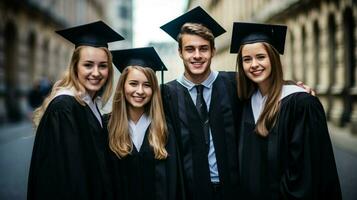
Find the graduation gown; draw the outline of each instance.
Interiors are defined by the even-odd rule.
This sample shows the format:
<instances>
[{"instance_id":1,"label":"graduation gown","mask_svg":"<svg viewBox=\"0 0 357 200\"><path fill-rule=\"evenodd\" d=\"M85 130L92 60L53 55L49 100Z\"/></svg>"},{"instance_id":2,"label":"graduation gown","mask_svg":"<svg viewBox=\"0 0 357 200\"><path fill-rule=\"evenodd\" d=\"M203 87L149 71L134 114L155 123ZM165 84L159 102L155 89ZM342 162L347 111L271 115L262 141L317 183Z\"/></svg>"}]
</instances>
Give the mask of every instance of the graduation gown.
<instances>
[{"instance_id":1,"label":"graduation gown","mask_svg":"<svg viewBox=\"0 0 357 200\"><path fill-rule=\"evenodd\" d=\"M316 200L321 199L341 199L341 192L331 142L329 136L328 129L323 108L321 104L317 98L304 92L290 94L281 100L281 106L276 124L269 133L268 137L264 138L258 135L254 132L255 124L250 100L244 103L242 122L240 133L239 154L240 172L242 192L244 199L301 199L308 200L312 199Z\"/></svg>"},{"instance_id":2,"label":"graduation gown","mask_svg":"<svg viewBox=\"0 0 357 200\"><path fill-rule=\"evenodd\" d=\"M203 129L199 115L187 89L175 80L163 85L162 89L164 106L167 122L169 125L173 127L178 148L179 160L179 172L183 176L185 197L187 199L207 200L211 199L212 192L208 160L207 148L204 137ZM235 123L238 119L239 107L236 91L235 73L220 72L213 84L209 115L210 127L214 145L221 188L224 199L234 199L237 197L238 185L238 152L236 132L237 128Z\"/></svg>"},{"instance_id":3,"label":"graduation gown","mask_svg":"<svg viewBox=\"0 0 357 200\"><path fill-rule=\"evenodd\" d=\"M177 200L181 199L180 194L183 192L179 192L180 180L178 177L177 166L176 147L173 139L172 138L173 136L169 134L166 149L168 153L168 157L163 160L159 160L155 159L153 151L148 141L149 127L145 134L142 145L139 151L134 146L130 155L120 159L112 152L113 173L115 178L115 199L138 200Z\"/></svg>"},{"instance_id":4,"label":"graduation gown","mask_svg":"<svg viewBox=\"0 0 357 200\"><path fill-rule=\"evenodd\" d=\"M35 138L30 168L28 183L28 200L69 199L112 199L112 185L108 168L108 146L106 129L102 128L99 122L89 107L80 105L73 96L62 95L53 99L47 108L38 127Z\"/></svg>"}]
</instances>

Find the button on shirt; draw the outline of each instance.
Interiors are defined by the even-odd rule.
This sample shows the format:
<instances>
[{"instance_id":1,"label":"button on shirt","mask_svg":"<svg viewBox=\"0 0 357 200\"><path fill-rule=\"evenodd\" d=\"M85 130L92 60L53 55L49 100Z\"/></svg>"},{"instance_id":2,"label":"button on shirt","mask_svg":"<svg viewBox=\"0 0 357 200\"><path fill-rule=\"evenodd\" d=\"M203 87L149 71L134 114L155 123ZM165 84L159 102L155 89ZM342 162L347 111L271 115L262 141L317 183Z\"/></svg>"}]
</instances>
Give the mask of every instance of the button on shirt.
<instances>
[{"instance_id":1,"label":"button on shirt","mask_svg":"<svg viewBox=\"0 0 357 200\"><path fill-rule=\"evenodd\" d=\"M213 143L211 128L209 131L209 144L208 159L210 172L211 182L219 182L219 177L216 158L215 151ZM204 87L203 92L203 96L207 106L207 110L209 113L210 104L211 100L213 83L216 79L218 75L218 71L212 71L206 80L201 83ZM190 81L183 75L181 75L177 80L179 83L187 89L194 103L196 102L197 95L197 91L195 87L197 85Z\"/></svg>"}]
</instances>

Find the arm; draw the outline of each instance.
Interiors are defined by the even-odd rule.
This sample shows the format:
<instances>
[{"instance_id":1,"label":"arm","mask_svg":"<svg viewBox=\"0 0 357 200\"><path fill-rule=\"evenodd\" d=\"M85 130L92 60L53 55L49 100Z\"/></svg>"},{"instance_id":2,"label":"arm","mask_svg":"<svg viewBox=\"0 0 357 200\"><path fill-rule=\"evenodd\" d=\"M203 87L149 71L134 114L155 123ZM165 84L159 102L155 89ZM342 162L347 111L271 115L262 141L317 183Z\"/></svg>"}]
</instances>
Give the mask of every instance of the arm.
<instances>
[{"instance_id":1,"label":"arm","mask_svg":"<svg viewBox=\"0 0 357 200\"><path fill-rule=\"evenodd\" d=\"M293 122L293 130L288 138L288 147L287 161L282 161L286 163L286 167L283 173L280 184L280 189L283 199L341 199L341 194L337 172L331 143L329 135L324 111L321 104L316 97L305 94L297 97L295 118Z\"/></svg>"},{"instance_id":2,"label":"arm","mask_svg":"<svg viewBox=\"0 0 357 200\"><path fill-rule=\"evenodd\" d=\"M34 145L30 169L28 188L28 199L88 199L88 193L86 193L86 174L85 174L82 151L80 144L79 130L77 126L78 120L75 119L73 111L59 102L53 102L47 109L42 119L37 131Z\"/></svg>"}]
</instances>

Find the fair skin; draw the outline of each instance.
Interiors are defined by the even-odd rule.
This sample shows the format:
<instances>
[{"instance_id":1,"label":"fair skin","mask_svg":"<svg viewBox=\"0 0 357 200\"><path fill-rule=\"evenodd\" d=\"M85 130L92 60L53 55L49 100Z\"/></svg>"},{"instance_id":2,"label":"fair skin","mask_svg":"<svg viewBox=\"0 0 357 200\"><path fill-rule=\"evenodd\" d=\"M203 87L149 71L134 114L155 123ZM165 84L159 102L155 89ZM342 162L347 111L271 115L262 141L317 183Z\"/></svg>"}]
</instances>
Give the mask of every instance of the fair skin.
<instances>
[{"instance_id":1,"label":"fair skin","mask_svg":"<svg viewBox=\"0 0 357 200\"><path fill-rule=\"evenodd\" d=\"M108 63L108 58L106 53L103 49L87 46L82 49L80 53L80 58L77 66L78 70L77 74L79 81L84 87L89 95L93 98L98 91L103 87L107 80L109 72Z\"/></svg>"},{"instance_id":2,"label":"fair skin","mask_svg":"<svg viewBox=\"0 0 357 200\"><path fill-rule=\"evenodd\" d=\"M247 44L243 46L242 51L243 69L247 77L258 85L258 87L263 96L267 94L270 84L271 66L270 58L269 58L267 50L265 48L262 43L253 43L251 44Z\"/></svg>"},{"instance_id":3,"label":"fair skin","mask_svg":"<svg viewBox=\"0 0 357 200\"><path fill-rule=\"evenodd\" d=\"M137 122L145 111L145 105L150 102L150 101L152 97L152 90L151 85L144 73L136 69L132 69L128 74L124 86L124 91L126 100L128 107L128 114L130 119L135 123L137 123Z\"/></svg>"},{"instance_id":4,"label":"fair skin","mask_svg":"<svg viewBox=\"0 0 357 200\"><path fill-rule=\"evenodd\" d=\"M210 67L211 63L211 60L215 53L215 48L211 47L209 41L206 40L199 36L190 34L184 34L182 37L182 49L179 49L179 54L184 63L185 69L184 75L187 79L196 84L199 84L206 80L209 75L211 71Z\"/></svg>"}]
</instances>

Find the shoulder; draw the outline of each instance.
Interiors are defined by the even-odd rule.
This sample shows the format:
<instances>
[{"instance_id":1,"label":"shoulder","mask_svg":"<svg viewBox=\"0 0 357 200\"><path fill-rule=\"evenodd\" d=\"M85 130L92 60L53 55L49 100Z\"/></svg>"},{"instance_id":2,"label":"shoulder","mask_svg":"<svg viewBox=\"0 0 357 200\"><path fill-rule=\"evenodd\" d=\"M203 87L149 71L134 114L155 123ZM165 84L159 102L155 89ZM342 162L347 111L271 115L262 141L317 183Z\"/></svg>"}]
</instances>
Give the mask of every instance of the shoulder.
<instances>
[{"instance_id":1,"label":"shoulder","mask_svg":"<svg viewBox=\"0 0 357 200\"><path fill-rule=\"evenodd\" d=\"M73 110L74 108L81 107L81 105L73 96L67 95L62 95L55 97L50 103L47 109L53 111L60 111Z\"/></svg>"},{"instance_id":2,"label":"shoulder","mask_svg":"<svg viewBox=\"0 0 357 200\"><path fill-rule=\"evenodd\" d=\"M301 109L302 110L307 110L305 109L314 110L323 110L323 107L321 103L317 97L305 92L298 92L296 93L290 94L286 100L287 105L291 105L294 104L295 106L296 107Z\"/></svg>"},{"instance_id":3,"label":"shoulder","mask_svg":"<svg viewBox=\"0 0 357 200\"><path fill-rule=\"evenodd\" d=\"M178 83L176 80L172 80L174 81L171 81L161 85L161 90L162 94L164 97L168 95L173 91L175 91Z\"/></svg>"}]
</instances>

